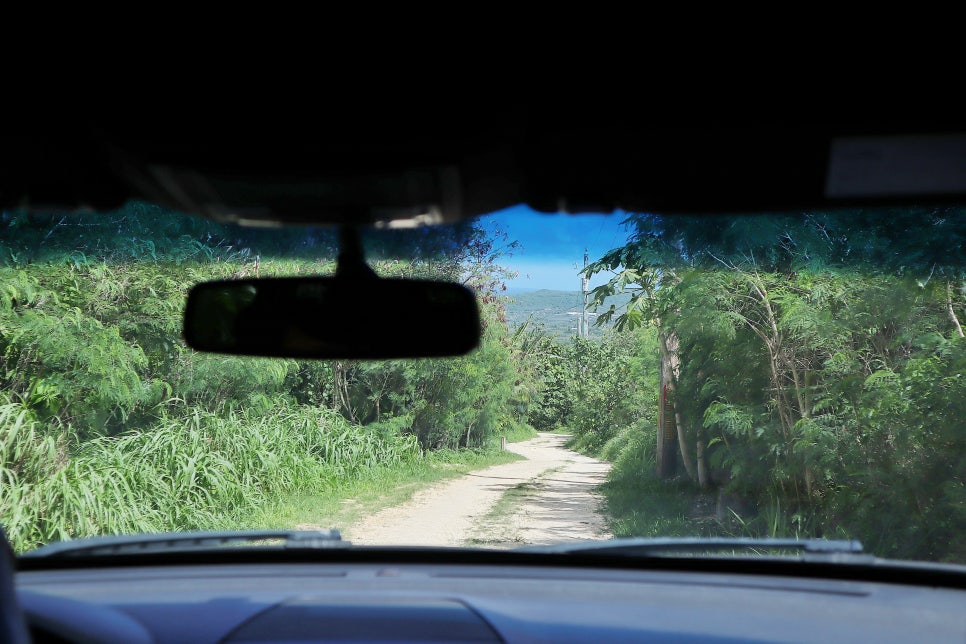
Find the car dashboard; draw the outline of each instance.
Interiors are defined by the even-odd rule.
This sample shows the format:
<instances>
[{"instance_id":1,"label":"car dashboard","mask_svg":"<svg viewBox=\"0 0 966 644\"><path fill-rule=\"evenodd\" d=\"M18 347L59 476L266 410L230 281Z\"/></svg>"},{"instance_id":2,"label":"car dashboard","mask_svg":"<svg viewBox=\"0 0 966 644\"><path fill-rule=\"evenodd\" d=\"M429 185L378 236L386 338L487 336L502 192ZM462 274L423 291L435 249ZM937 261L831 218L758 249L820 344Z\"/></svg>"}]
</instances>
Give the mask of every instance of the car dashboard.
<instances>
[{"instance_id":1,"label":"car dashboard","mask_svg":"<svg viewBox=\"0 0 966 644\"><path fill-rule=\"evenodd\" d=\"M456 642L683 641L693 642L890 641L966 641L966 590L897 583L773 575L552 565L476 565L465 563L394 563L388 559L376 562L228 563L153 566L87 567L20 571L16 589L35 642L331 642L335 641Z\"/></svg>"}]
</instances>

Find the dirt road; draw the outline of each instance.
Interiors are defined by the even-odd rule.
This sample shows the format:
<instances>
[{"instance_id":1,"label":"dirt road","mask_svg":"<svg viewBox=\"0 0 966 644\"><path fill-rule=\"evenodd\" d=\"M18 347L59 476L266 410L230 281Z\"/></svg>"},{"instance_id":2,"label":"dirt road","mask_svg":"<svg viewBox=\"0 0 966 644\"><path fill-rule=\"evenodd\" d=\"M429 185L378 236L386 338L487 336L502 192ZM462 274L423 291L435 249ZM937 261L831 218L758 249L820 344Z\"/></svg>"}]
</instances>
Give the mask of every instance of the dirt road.
<instances>
[{"instance_id":1,"label":"dirt road","mask_svg":"<svg viewBox=\"0 0 966 644\"><path fill-rule=\"evenodd\" d=\"M605 522L599 513L601 500L593 490L605 480L610 465L565 449L566 435L540 434L538 438L508 445L508 449L524 456L526 460L492 467L422 490L405 504L383 510L360 521L343 531L345 536L355 544L413 545L515 547L529 544L542 545L567 541L609 538Z\"/></svg>"}]
</instances>

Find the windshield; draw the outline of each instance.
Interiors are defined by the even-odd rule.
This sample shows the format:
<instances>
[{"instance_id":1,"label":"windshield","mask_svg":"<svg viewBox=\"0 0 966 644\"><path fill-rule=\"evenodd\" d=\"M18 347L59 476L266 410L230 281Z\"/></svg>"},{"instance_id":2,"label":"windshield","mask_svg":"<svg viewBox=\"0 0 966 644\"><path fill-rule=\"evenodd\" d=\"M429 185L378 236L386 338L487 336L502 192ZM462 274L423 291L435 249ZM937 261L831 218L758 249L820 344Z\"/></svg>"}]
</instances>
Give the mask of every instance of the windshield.
<instances>
[{"instance_id":1,"label":"windshield","mask_svg":"<svg viewBox=\"0 0 966 644\"><path fill-rule=\"evenodd\" d=\"M250 229L186 216L134 202L116 212L96 214L4 212L0 221L0 465L0 520L18 553L58 540L97 535L204 530L338 528L351 543L509 548L621 537L762 537L853 539L878 556L966 563L966 358L963 247L966 211L959 208L918 208L722 217L662 217L651 213L549 217L518 208L445 228L371 232L364 241L370 264L379 276L451 279L474 289L484 321L480 348L463 357L382 361L324 361L238 357L194 352L180 339L185 297L190 286L208 280L333 273L338 237L331 229ZM389 329L401 313L374 301L356 310L330 311L331 316L376 318Z\"/></svg>"}]
</instances>

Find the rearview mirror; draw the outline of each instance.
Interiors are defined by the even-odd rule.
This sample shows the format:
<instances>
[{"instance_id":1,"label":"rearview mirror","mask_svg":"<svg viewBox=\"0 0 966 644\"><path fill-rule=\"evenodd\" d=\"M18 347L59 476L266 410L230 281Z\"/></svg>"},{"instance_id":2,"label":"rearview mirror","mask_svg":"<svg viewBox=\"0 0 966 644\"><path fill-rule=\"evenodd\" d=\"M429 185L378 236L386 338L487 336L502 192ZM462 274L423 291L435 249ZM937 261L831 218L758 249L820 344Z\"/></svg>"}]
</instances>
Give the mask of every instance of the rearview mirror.
<instances>
[{"instance_id":1,"label":"rearview mirror","mask_svg":"<svg viewBox=\"0 0 966 644\"><path fill-rule=\"evenodd\" d=\"M189 346L200 351L260 356L325 359L378 359L452 356L465 354L477 346L481 337L479 311L473 292L456 283L396 279L351 279L343 277L254 279L203 283L190 290L185 312L184 337Z\"/></svg>"}]
</instances>

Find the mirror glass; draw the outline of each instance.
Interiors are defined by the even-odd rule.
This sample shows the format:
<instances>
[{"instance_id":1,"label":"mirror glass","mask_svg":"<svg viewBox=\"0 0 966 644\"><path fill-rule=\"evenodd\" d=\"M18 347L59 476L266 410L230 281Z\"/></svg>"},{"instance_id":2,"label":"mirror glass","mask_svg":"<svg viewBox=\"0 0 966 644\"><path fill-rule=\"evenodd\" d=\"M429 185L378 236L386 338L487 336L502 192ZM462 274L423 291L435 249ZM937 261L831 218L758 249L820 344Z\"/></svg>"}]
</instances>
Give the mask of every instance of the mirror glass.
<instances>
[{"instance_id":1,"label":"mirror glass","mask_svg":"<svg viewBox=\"0 0 966 644\"><path fill-rule=\"evenodd\" d=\"M478 307L472 291L456 283L397 279L353 279L330 277L256 279L210 282L197 285L190 291L185 312L184 337L188 345L200 351L246 355L326 359L375 359L452 356L466 354L478 345L481 333Z\"/></svg>"}]
</instances>

